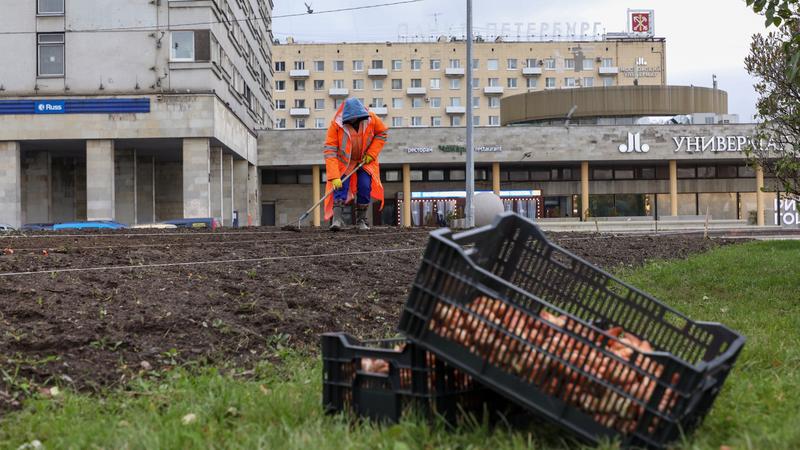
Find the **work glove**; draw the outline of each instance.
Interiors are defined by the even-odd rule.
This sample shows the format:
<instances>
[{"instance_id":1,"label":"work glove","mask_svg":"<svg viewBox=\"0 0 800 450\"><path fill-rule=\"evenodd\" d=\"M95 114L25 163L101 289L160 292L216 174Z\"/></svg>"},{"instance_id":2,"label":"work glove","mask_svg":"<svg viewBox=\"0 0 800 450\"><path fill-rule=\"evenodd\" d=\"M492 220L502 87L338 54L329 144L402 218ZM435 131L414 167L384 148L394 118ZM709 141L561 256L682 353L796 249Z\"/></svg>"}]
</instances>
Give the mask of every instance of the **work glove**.
<instances>
[{"instance_id":1,"label":"work glove","mask_svg":"<svg viewBox=\"0 0 800 450\"><path fill-rule=\"evenodd\" d=\"M331 182L335 190L338 190L342 188L343 184L341 179L340 178L336 178L332 180L331 181Z\"/></svg>"},{"instance_id":2,"label":"work glove","mask_svg":"<svg viewBox=\"0 0 800 450\"><path fill-rule=\"evenodd\" d=\"M366 165L372 163L374 160L374 158L368 154L363 157L362 162Z\"/></svg>"}]
</instances>

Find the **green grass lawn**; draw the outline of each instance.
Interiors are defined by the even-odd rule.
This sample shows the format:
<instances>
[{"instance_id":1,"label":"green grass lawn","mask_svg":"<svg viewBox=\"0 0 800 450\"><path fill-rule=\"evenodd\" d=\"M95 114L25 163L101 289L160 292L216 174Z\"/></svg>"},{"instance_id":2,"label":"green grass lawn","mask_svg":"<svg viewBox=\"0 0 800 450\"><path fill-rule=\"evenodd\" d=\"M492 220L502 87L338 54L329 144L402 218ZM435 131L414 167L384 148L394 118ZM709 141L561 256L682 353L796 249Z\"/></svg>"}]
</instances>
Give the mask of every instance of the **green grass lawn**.
<instances>
[{"instance_id":1,"label":"green grass lawn","mask_svg":"<svg viewBox=\"0 0 800 450\"><path fill-rule=\"evenodd\" d=\"M263 364L244 377L214 369L178 370L149 376L131 383L125 390L115 390L98 397L64 392L52 398L38 398L27 402L25 410L0 418L0 447L13 449L37 439L46 448L215 448L314 449L337 448L389 449L488 448L574 448L576 444L553 430L517 430L473 424L454 431L413 418L393 426L377 426L324 415L321 406L321 366L318 360L281 348L275 354L284 360L283 365ZM683 261L654 263L635 271L622 274L624 278L697 320L722 322L746 335L748 342L706 422L678 448L717 449L723 444L736 449L800 449L800 242L754 242L726 247Z\"/></svg>"}]
</instances>

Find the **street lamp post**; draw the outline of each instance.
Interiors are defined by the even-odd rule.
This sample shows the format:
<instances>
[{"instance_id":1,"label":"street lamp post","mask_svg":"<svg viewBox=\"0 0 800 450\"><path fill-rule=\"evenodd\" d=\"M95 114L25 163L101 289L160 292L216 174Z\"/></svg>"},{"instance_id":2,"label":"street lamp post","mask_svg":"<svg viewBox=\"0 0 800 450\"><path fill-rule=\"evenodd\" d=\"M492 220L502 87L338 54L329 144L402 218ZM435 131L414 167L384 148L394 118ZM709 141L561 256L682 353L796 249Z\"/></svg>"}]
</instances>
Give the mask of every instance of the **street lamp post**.
<instances>
[{"instance_id":1,"label":"street lamp post","mask_svg":"<svg viewBox=\"0 0 800 450\"><path fill-rule=\"evenodd\" d=\"M472 66L472 49L473 43L472 20L472 0L466 0L466 25L467 29L466 44L466 88L467 92L466 99L466 198L465 206L466 210L466 227L471 228L475 226L474 217L474 194L475 188L474 165L473 153L474 149L473 142L473 111L472 97L473 93L472 76L473 71Z\"/></svg>"}]
</instances>

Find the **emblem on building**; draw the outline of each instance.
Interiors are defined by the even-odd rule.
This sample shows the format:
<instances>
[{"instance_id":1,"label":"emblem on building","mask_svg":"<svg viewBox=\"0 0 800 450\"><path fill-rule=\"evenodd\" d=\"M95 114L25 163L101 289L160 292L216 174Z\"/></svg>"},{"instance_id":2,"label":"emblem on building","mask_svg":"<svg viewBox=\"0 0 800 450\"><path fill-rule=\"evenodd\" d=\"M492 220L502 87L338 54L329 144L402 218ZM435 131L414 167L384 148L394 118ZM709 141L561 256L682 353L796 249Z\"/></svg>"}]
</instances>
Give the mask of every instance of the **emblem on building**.
<instances>
[{"instance_id":1,"label":"emblem on building","mask_svg":"<svg viewBox=\"0 0 800 450\"><path fill-rule=\"evenodd\" d=\"M632 153L634 152L645 153L649 152L650 146L647 144L642 144L640 134L638 132L634 134L629 132L627 135L627 144L621 144L618 148L621 153Z\"/></svg>"}]
</instances>

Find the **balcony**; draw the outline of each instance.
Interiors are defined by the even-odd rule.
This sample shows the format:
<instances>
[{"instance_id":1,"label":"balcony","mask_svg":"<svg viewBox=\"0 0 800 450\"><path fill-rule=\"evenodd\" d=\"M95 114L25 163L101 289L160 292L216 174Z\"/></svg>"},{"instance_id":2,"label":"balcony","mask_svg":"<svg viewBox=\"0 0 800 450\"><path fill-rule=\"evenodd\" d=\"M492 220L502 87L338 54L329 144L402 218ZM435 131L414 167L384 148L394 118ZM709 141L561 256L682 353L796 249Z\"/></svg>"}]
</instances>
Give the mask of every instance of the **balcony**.
<instances>
[{"instance_id":1,"label":"balcony","mask_svg":"<svg viewBox=\"0 0 800 450\"><path fill-rule=\"evenodd\" d=\"M522 70L522 74L525 76L535 76L542 75L543 71L542 67L524 67Z\"/></svg>"},{"instance_id":2,"label":"balcony","mask_svg":"<svg viewBox=\"0 0 800 450\"><path fill-rule=\"evenodd\" d=\"M349 89L345 88L333 88L329 89L329 95L332 97L347 97L349 94Z\"/></svg>"},{"instance_id":3,"label":"balcony","mask_svg":"<svg viewBox=\"0 0 800 450\"><path fill-rule=\"evenodd\" d=\"M502 95L505 89L501 86L487 86L483 88L486 95Z\"/></svg>"},{"instance_id":4,"label":"balcony","mask_svg":"<svg viewBox=\"0 0 800 450\"><path fill-rule=\"evenodd\" d=\"M295 117L306 117L310 115L310 109L308 108L291 108L290 111L290 116Z\"/></svg>"},{"instance_id":5,"label":"balcony","mask_svg":"<svg viewBox=\"0 0 800 450\"><path fill-rule=\"evenodd\" d=\"M310 75L310 71L306 69L294 69L289 71L289 77L294 79L298 78L308 78Z\"/></svg>"},{"instance_id":6,"label":"balcony","mask_svg":"<svg viewBox=\"0 0 800 450\"><path fill-rule=\"evenodd\" d=\"M600 67L599 68L599 75L612 75L610 76L617 75L619 72L619 68L615 66L608 67L604 67L602 66Z\"/></svg>"},{"instance_id":7,"label":"balcony","mask_svg":"<svg viewBox=\"0 0 800 450\"><path fill-rule=\"evenodd\" d=\"M446 109L446 113L449 114L458 114L456 115L465 114L466 112L466 107L464 106L447 106Z\"/></svg>"},{"instance_id":8,"label":"balcony","mask_svg":"<svg viewBox=\"0 0 800 450\"><path fill-rule=\"evenodd\" d=\"M449 77L463 77L465 74L465 68L455 68L449 67L445 69L445 75Z\"/></svg>"},{"instance_id":9,"label":"balcony","mask_svg":"<svg viewBox=\"0 0 800 450\"><path fill-rule=\"evenodd\" d=\"M426 93L426 88L424 87L410 87L408 88L407 89L407 95L425 95Z\"/></svg>"},{"instance_id":10,"label":"balcony","mask_svg":"<svg viewBox=\"0 0 800 450\"><path fill-rule=\"evenodd\" d=\"M388 69L382 68L372 68L368 69L368 76L371 77L384 77L388 76Z\"/></svg>"},{"instance_id":11,"label":"balcony","mask_svg":"<svg viewBox=\"0 0 800 450\"><path fill-rule=\"evenodd\" d=\"M380 106L382 107L371 107L370 110L379 116L384 116L388 115L388 107L384 106Z\"/></svg>"}]
</instances>

